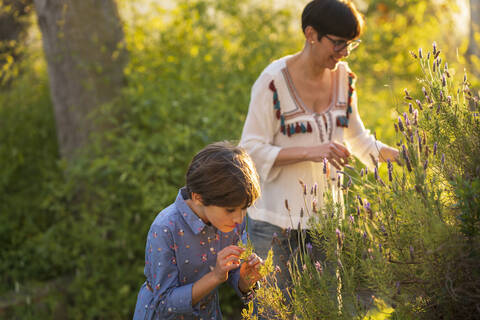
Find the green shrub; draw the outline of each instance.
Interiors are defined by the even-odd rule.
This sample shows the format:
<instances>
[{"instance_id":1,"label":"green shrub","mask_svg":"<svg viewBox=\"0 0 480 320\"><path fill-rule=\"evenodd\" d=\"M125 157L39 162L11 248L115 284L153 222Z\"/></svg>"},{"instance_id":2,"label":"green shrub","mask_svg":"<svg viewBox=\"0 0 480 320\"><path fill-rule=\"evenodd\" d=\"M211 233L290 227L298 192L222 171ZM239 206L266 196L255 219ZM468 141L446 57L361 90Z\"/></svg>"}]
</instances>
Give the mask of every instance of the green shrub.
<instances>
[{"instance_id":1,"label":"green shrub","mask_svg":"<svg viewBox=\"0 0 480 320\"><path fill-rule=\"evenodd\" d=\"M360 319L371 316L374 306L384 311L390 306L395 309L389 311L393 319L476 319L479 305L478 296L480 292L480 241L479 188L480 130L479 97L471 91L466 75L462 80L455 80L446 64L439 64L440 58L435 44L432 52L412 53L420 64L419 81L421 96L414 96L405 91L407 111L400 115L395 126L401 154L401 168L389 163L387 173L379 174L377 170L364 175L364 170L346 169L342 185L345 195L345 219L342 205L333 201L330 190L325 197L325 207L318 211L310 223L314 244L325 251L327 257L325 261L315 261L306 250L299 253L303 265L293 266L291 272L295 284L291 289L292 303L285 307L302 319ZM271 300L264 299L259 302L273 309Z\"/></svg>"},{"instance_id":2,"label":"green shrub","mask_svg":"<svg viewBox=\"0 0 480 320\"><path fill-rule=\"evenodd\" d=\"M303 43L298 20L300 10L273 8L273 2L196 0L178 2L178 8L168 11L155 7L145 15L134 11L125 29L131 61L125 71L127 83L119 99L103 107L92 117L109 123L108 130L92 138L92 142L74 162L66 164L59 159L53 111L49 96L45 62L39 51L39 40L35 41L24 58L24 73L12 80L11 87L0 92L0 294L42 288L56 280L61 279L60 290L52 291L38 301L33 301L30 291L19 304L7 309L0 317L30 319L50 319L54 314L61 318L88 319L92 318L119 319L131 317L139 288L144 279L143 272L144 250L147 230L158 212L174 200L178 189L184 182L184 172L193 154L211 141L239 138L247 110L251 86L261 71L271 60L299 50ZM359 76L360 111L368 128L375 125L383 140L394 141L388 90L378 90L386 81L380 74L405 82L411 78L411 67L404 70L402 61L398 62L399 45L412 46L394 37L386 38L391 30L388 23L377 28L371 23L362 48L351 59L351 67ZM478 201L467 180L459 180L463 188L453 188L464 195L457 203L466 232L476 232L475 216L462 209L474 205ZM222 289L221 300L225 318L232 319L240 313L238 300L229 289ZM399 64L389 73L390 58ZM381 58L383 49L388 49L388 59ZM421 38L416 33L410 41ZM363 274L355 274L357 279L363 279ZM373 11L367 14L376 19ZM406 32L402 39L411 37ZM405 27L399 22L398 29Z\"/></svg>"}]
</instances>

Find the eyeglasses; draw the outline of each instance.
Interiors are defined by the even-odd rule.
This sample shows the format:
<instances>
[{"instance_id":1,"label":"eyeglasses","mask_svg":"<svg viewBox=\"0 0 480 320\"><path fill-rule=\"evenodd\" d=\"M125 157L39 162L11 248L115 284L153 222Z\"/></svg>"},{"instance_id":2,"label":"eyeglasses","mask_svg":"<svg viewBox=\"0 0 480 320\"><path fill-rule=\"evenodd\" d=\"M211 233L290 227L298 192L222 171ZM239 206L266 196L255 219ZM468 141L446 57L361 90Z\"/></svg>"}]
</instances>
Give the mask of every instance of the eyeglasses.
<instances>
[{"instance_id":1,"label":"eyeglasses","mask_svg":"<svg viewBox=\"0 0 480 320\"><path fill-rule=\"evenodd\" d=\"M334 50L335 52L339 52L346 48L348 52L350 52L356 48L358 47L361 42L361 40L352 40L348 41L344 40L336 40L331 38L327 35L324 35L327 39L331 41L334 46Z\"/></svg>"}]
</instances>

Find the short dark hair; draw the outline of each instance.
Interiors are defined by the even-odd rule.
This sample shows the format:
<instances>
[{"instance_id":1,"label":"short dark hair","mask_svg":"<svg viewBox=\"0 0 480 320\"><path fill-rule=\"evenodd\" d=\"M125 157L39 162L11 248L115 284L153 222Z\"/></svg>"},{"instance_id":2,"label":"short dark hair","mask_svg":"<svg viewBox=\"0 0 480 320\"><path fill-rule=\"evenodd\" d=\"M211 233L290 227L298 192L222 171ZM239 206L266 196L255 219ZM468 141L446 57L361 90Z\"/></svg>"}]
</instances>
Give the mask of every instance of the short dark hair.
<instances>
[{"instance_id":1,"label":"short dark hair","mask_svg":"<svg viewBox=\"0 0 480 320\"><path fill-rule=\"evenodd\" d=\"M304 33L307 26L311 26L319 33L319 41L323 35L329 34L348 39L354 39L359 37L363 32L365 23L362 15L351 1L347 0L313 0L305 6L302 15L302 29Z\"/></svg>"},{"instance_id":2,"label":"short dark hair","mask_svg":"<svg viewBox=\"0 0 480 320\"><path fill-rule=\"evenodd\" d=\"M213 205L223 207L251 206L260 195L260 189L259 178L253 161L244 149L234 146L228 142L217 142L207 146L195 155L190 164L186 174L186 190L190 198L192 192L199 194L202 199L202 203L206 206Z\"/></svg>"}]
</instances>

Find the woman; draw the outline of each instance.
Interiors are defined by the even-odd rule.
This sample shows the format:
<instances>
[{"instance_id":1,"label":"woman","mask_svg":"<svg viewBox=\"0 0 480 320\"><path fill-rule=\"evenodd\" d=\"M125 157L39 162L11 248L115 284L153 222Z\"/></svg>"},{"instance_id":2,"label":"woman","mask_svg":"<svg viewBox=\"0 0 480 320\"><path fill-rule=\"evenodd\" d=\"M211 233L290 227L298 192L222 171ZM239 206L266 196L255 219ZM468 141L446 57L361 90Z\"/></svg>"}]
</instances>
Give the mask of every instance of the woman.
<instances>
[{"instance_id":1,"label":"woman","mask_svg":"<svg viewBox=\"0 0 480 320\"><path fill-rule=\"evenodd\" d=\"M278 243L274 247L274 261L282 269L279 286L285 286L289 278L286 263L290 254L286 230L293 229L290 242L295 250L295 229L306 227L308 216L303 208L313 200L310 191L314 185L318 186L319 194L324 190L328 179L341 179L336 172L348 163L351 153L368 166L372 167L372 157L381 161L397 159L398 151L378 141L365 129L358 112L355 85L355 76L350 70L346 62L342 62L359 44L364 25L364 19L351 2L335 0L314 0L307 4L302 14L302 28L306 40L303 50L296 54L284 57L271 63L261 74L253 86L249 108L240 143L249 153L254 161L261 179L262 195L254 207L249 209L248 232L258 254L264 259L272 243ZM326 161L332 166L328 175L323 173ZM308 189L306 197L300 188L299 179Z\"/></svg>"}]
</instances>

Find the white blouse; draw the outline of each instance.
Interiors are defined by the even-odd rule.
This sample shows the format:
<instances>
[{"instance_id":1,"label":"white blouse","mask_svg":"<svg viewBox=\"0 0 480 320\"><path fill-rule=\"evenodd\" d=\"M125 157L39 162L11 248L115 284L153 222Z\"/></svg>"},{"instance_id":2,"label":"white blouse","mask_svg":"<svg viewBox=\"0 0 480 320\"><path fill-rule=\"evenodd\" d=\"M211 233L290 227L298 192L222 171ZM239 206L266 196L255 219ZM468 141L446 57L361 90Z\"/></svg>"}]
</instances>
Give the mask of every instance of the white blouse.
<instances>
[{"instance_id":1,"label":"white blouse","mask_svg":"<svg viewBox=\"0 0 480 320\"><path fill-rule=\"evenodd\" d=\"M346 145L349 150L365 164L372 168L371 155L377 159L380 150L384 145L366 130L359 116L357 108L357 97L354 88L355 77L345 62L340 62L336 69L332 71L333 89L331 103L325 112L317 113L308 108L302 101L295 88L286 66L286 61L292 56L287 56L271 63L261 74L252 87L249 109L241 137L240 146L246 149L255 163L261 182L262 195L249 211L250 218L265 221L280 227L297 229L299 222L304 229L309 218L306 208L310 208L314 196L310 194L311 189L316 183L318 207L322 205L322 194L326 187L327 179L336 180L338 175L335 168L331 166L329 177L324 173L324 164L320 162L304 161L289 165L272 167L280 150L285 147L312 146L332 141ZM299 179L307 186L307 195L305 196ZM286 207L285 200L288 201L289 211ZM331 184L335 190L337 182ZM304 213L302 217L301 211L302 207Z\"/></svg>"}]
</instances>

